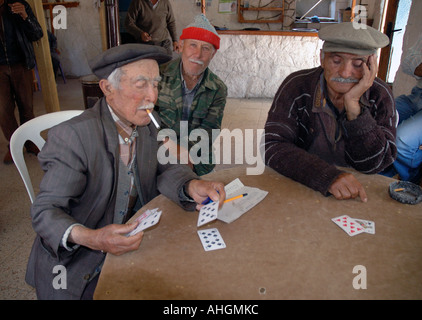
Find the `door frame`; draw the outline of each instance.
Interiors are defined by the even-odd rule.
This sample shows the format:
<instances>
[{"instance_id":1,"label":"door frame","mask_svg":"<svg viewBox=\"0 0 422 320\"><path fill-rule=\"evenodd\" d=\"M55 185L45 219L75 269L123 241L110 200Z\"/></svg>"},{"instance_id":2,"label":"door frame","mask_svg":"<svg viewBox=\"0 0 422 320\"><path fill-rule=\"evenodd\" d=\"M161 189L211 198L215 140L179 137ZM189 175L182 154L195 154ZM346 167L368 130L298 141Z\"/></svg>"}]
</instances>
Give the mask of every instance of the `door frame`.
<instances>
[{"instance_id":1,"label":"door frame","mask_svg":"<svg viewBox=\"0 0 422 320\"><path fill-rule=\"evenodd\" d=\"M387 35L390 39L390 44L387 46L381 49L378 72L377 76L384 81L387 81L387 74L389 66L391 53L391 45L396 19L398 7L400 0L388 0L387 6L385 12L383 20L384 20L383 27L384 25L382 32Z\"/></svg>"}]
</instances>

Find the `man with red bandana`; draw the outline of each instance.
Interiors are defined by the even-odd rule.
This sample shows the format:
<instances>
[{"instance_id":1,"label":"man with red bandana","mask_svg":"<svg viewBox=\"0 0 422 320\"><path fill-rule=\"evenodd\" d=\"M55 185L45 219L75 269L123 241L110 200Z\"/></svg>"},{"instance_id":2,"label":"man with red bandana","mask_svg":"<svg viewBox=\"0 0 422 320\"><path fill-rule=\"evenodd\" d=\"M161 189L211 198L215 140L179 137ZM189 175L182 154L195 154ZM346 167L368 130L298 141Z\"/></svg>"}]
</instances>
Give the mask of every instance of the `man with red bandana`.
<instances>
[{"instance_id":1,"label":"man with red bandana","mask_svg":"<svg viewBox=\"0 0 422 320\"><path fill-rule=\"evenodd\" d=\"M212 129L220 129L227 97L227 88L223 81L207 67L220 46L220 39L215 29L204 15L196 16L193 23L184 29L180 38L181 57L161 66L160 71L162 78L159 89L159 95L156 108L160 115L163 128L169 128L175 131L177 135L180 155L180 142L184 137L180 126L184 124L188 127L187 134L189 135L193 129L204 129L209 136L208 163L193 163L189 161L191 167L199 176L210 172L216 166L212 162ZM189 141L188 150L192 148L195 143Z\"/></svg>"}]
</instances>

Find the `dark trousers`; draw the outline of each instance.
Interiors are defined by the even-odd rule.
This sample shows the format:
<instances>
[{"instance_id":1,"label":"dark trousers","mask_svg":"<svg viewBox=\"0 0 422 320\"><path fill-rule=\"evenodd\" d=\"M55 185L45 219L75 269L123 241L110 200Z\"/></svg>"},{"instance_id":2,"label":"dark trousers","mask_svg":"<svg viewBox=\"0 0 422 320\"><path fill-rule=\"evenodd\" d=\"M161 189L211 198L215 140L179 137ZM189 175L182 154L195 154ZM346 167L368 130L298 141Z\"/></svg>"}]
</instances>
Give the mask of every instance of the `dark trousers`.
<instances>
[{"instance_id":1,"label":"dark trousers","mask_svg":"<svg viewBox=\"0 0 422 320\"><path fill-rule=\"evenodd\" d=\"M33 78L31 70L29 70L22 64L17 64L12 66L4 65L0 65L0 123L2 131L6 139L9 141L13 133L19 126L15 115L15 107L18 106L19 119L20 125L34 118L33 105L33 93L32 84Z\"/></svg>"},{"instance_id":2,"label":"dark trousers","mask_svg":"<svg viewBox=\"0 0 422 320\"><path fill-rule=\"evenodd\" d=\"M167 52L167 54L171 56L173 52L173 45L171 40L167 39L160 42L156 42L152 41L148 42L141 42L144 44L154 45L163 47Z\"/></svg>"},{"instance_id":3,"label":"dark trousers","mask_svg":"<svg viewBox=\"0 0 422 320\"><path fill-rule=\"evenodd\" d=\"M82 295L81 300L93 300L94 293L99 279L99 275L98 275L88 283Z\"/></svg>"}]
</instances>

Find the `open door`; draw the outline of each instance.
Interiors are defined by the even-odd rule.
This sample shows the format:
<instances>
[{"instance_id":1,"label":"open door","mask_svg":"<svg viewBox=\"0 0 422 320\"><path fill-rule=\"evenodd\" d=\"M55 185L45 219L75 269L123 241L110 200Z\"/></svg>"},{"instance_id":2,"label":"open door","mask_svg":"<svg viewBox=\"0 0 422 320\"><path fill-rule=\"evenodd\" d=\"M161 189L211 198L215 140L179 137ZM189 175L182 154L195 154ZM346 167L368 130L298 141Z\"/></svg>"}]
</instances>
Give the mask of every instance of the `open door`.
<instances>
[{"instance_id":1,"label":"open door","mask_svg":"<svg viewBox=\"0 0 422 320\"><path fill-rule=\"evenodd\" d=\"M379 66L378 77L391 85L394 81L395 75L400 65L402 50L403 38L405 31L411 6L412 0L386 0L386 8L384 18L384 28L383 32L390 38L390 45L382 49L381 50Z\"/></svg>"}]
</instances>

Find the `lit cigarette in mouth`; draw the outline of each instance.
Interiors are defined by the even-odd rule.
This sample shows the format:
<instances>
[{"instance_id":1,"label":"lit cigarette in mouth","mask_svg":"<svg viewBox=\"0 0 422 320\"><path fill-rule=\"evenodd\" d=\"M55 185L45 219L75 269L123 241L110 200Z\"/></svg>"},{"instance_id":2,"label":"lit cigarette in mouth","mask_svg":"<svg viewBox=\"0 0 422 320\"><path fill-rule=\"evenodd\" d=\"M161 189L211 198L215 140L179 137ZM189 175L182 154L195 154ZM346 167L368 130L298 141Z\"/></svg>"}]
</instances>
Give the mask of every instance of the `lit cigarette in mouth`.
<instances>
[{"instance_id":1,"label":"lit cigarette in mouth","mask_svg":"<svg viewBox=\"0 0 422 320\"><path fill-rule=\"evenodd\" d=\"M150 109L146 109L147 112L152 121L158 130L159 128L160 130L160 127L158 123L151 112Z\"/></svg>"}]
</instances>

